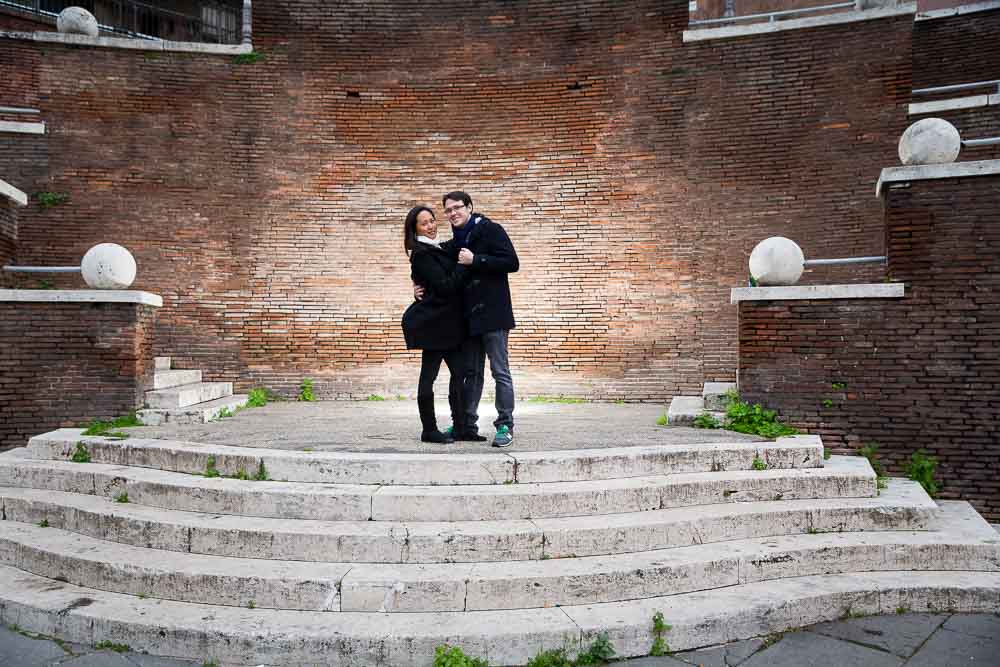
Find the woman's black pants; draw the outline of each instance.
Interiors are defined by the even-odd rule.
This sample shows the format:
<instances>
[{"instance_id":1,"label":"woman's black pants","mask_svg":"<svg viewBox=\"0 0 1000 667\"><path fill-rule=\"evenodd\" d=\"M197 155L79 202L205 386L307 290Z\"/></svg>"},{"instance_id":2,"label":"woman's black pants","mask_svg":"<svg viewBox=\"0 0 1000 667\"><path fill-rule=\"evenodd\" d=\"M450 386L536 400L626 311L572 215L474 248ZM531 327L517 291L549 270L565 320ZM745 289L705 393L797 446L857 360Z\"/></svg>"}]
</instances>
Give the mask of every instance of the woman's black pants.
<instances>
[{"instance_id":1,"label":"woman's black pants","mask_svg":"<svg viewBox=\"0 0 1000 667\"><path fill-rule=\"evenodd\" d=\"M464 366L464 357L460 346L449 350L423 350L418 386L417 397L423 431L436 431L437 426L434 408L433 386L439 372L442 360L447 365L450 373L449 390L449 401L455 433L463 432L464 406L463 384Z\"/></svg>"}]
</instances>

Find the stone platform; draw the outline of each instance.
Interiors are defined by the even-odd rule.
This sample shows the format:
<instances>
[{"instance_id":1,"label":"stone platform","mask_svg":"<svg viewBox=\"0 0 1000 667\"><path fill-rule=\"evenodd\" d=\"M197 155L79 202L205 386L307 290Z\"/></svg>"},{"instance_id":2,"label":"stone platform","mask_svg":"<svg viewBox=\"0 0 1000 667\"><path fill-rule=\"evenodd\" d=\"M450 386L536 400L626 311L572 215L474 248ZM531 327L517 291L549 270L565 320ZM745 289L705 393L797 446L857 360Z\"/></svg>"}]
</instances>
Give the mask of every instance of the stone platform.
<instances>
[{"instance_id":1,"label":"stone platform","mask_svg":"<svg viewBox=\"0 0 1000 667\"><path fill-rule=\"evenodd\" d=\"M995 612L1000 610L1000 539L966 502L935 503L913 481L893 480L881 492L866 459L825 456L818 436L801 436L768 441L732 433L656 426L662 406L525 402L518 406L515 447L499 451L479 442L445 446L420 444L414 402L389 400L358 403L271 404L214 423L131 428L127 439L87 437L65 428L33 438L28 447L0 454L0 622L81 644L113 642L157 655L238 665L430 665L437 645L449 643L498 665L523 665L542 649L582 650L604 632L620 657L647 655L655 639L652 618L659 612L670 626L661 638L675 652L717 645L849 616L911 612Z\"/></svg>"}]
</instances>

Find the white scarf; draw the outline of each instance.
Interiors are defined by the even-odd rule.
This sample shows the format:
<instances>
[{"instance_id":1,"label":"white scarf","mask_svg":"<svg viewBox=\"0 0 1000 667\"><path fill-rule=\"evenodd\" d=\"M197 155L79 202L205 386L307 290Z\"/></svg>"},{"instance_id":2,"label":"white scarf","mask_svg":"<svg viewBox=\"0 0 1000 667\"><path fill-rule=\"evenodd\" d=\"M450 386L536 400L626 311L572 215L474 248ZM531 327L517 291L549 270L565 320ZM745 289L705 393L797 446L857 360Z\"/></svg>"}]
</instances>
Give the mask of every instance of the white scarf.
<instances>
[{"instance_id":1,"label":"white scarf","mask_svg":"<svg viewBox=\"0 0 1000 667\"><path fill-rule=\"evenodd\" d=\"M416 241L430 245L440 249L440 242L434 239L429 238L424 236L419 235L416 237Z\"/></svg>"}]
</instances>

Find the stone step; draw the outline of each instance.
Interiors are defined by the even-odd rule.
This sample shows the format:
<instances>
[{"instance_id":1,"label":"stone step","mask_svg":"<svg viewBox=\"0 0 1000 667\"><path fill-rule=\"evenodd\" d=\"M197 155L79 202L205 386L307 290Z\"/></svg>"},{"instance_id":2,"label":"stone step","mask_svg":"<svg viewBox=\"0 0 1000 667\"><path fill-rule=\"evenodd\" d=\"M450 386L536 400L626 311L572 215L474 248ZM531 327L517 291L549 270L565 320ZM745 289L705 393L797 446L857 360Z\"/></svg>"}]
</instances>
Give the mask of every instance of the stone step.
<instances>
[{"instance_id":1,"label":"stone step","mask_svg":"<svg viewBox=\"0 0 1000 667\"><path fill-rule=\"evenodd\" d=\"M0 566L0 608L3 620L28 631L57 635L65 641L88 644L104 641L128 644L133 650L196 660L221 660L234 665L279 664L285 666L382 664L397 667L425 667L433 662L435 647L446 644L461 646L467 655L481 657L493 665L524 665L541 650L568 647L571 654L590 644L599 633L606 632L619 657L647 655L654 639L652 618L659 612L670 627L662 635L671 650L678 651L758 636L855 614L888 614L903 608L915 612L994 612L1000 604L1000 573L931 571L927 572L881 572L822 575L751 583L706 591L629 601L522 610L385 614L254 609L148 599L76 586L31 574L8 566Z\"/></svg>"},{"instance_id":2,"label":"stone step","mask_svg":"<svg viewBox=\"0 0 1000 667\"><path fill-rule=\"evenodd\" d=\"M168 423L176 424L207 423L224 415L224 411L228 411L230 415L246 406L248 401L248 395L236 394L221 398L181 408L172 409L154 408L141 409L136 413L139 420L145 425L156 426Z\"/></svg>"},{"instance_id":3,"label":"stone step","mask_svg":"<svg viewBox=\"0 0 1000 667\"><path fill-rule=\"evenodd\" d=\"M0 538L0 561L31 573L97 589L172 600L221 605L300 610L386 612L473 611L534 608L608 602L664 596L775 579L833 573L906 570L1000 570L1000 545L994 531L966 502L946 503L932 531L810 534L731 541L721 547L714 543L620 555L499 563L416 565L284 562L175 553L108 542L56 529L8 521Z\"/></svg>"},{"instance_id":4,"label":"stone step","mask_svg":"<svg viewBox=\"0 0 1000 667\"><path fill-rule=\"evenodd\" d=\"M8 520L37 525L42 524L96 538L136 546L209 555L279 560L301 560L322 562L417 563L519 561L629 553L732 540L818 532L906 530L925 530L936 513L936 506L917 484L895 479L879 498L793 500L734 503L599 516L550 519L456 522L418 521L407 522L294 520L163 509L136 504L130 494L127 503L116 503L117 486L91 487L91 495L55 490L0 487L3 516Z\"/></svg>"},{"instance_id":5,"label":"stone step","mask_svg":"<svg viewBox=\"0 0 1000 667\"><path fill-rule=\"evenodd\" d=\"M711 411L706 408L704 399L700 396L675 396L671 401L667 413L667 420L669 425L680 426L691 426L699 415L707 412L714 417L721 423L725 416L725 412Z\"/></svg>"},{"instance_id":6,"label":"stone step","mask_svg":"<svg viewBox=\"0 0 1000 667\"><path fill-rule=\"evenodd\" d=\"M710 411L725 411L726 407L726 400L725 395L730 391L737 391L737 386L735 382L705 382L703 386L702 396L704 409Z\"/></svg>"},{"instance_id":7,"label":"stone step","mask_svg":"<svg viewBox=\"0 0 1000 667\"><path fill-rule=\"evenodd\" d=\"M202 379L202 372L199 370L186 370L177 369L173 370L158 370L154 372L153 390L157 390L164 389L188 384L201 383Z\"/></svg>"},{"instance_id":8,"label":"stone step","mask_svg":"<svg viewBox=\"0 0 1000 667\"><path fill-rule=\"evenodd\" d=\"M146 392L146 403L149 408L178 409L214 400L232 395L232 382L198 382L190 384L153 391Z\"/></svg>"},{"instance_id":9,"label":"stone step","mask_svg":"<svg viewBox=\"0 0 1000 667\"><path fill-rule=\"evenodd\" d=\"M601 480L709 471L751 470L757 457L771 469L818 468L824 465L822 443L818 436L794 436L774 441L672 445L510 453L492 451L481 454L433 453L429 454L326 452L306 452L134 438L124 440L83 436L80 429L62 429L31 438L29 448L35 458L70 459L79 442L85 443L92 461L191 473L203 473L210 455L223 476L258 468L262 462L272 479L324 483L415 485L476 485Z\"/></svg>"},{"instance_id":10,"label":"stone step","mask_svg":"<svg viewBox=\"0 0 1000 667\"><path fill-rule=\"evenodd\" d=\"M790 499L870 497L876 495L875 476L867 460L860 457L835 457L823 468L693 473L608 480L535 484L426 486L329 485L335 491L325 502L370 507L370 519L374 521L480 521L599 515L647 511L692 505ZM203 487L220 498L249 494L259 498L269 494L267 487L273 483L262 481L190 479L188 483L168 475L157 476L146 474L144 482L162 486L152 492L164 494L171 485L187 495ZM316 485L305 483L285 483L275 488L291 511L317 495ZM119 469L116 476L122 479L114 485L128 489L127 469ZM258 470L248 465L244 470L251 477ZM47 473L23 473L37 479ZM44 485L43 480L24 484Z\"/></svg>"},{"instance_id":11,"label":"stone step","mask_svg":"<svg viewBox=\"0 0 1000 667\"><path fill-rule=\"evenodd\" d=\"M154 369L158 371L161 370L167 370L171 369L171 357L167 356L163 356L161 357L154 357Z\"/></svg>"}]
</instances>

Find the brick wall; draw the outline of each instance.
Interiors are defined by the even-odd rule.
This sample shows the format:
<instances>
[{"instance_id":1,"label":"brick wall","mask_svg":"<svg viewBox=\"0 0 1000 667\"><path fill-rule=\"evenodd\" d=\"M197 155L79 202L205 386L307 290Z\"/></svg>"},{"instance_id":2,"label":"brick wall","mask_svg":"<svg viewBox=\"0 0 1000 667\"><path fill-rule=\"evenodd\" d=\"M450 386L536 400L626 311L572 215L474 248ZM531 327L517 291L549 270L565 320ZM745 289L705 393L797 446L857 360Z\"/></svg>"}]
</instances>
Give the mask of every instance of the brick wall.
<instances>
[{"instance_id":1,"label":"brick wall","mask_svg":"<svg viewBox=\"0 0 1000 667\"><path fill-rule=\"evenodd\" d=\"M147 306L119 303L80 304L76 303L39 303L0 301L0 450L25 445L29 437L60 427L74 427L95 419L108 419L128 413L141 407L145 390L152 388L153 359L152 342L155 309Z\"/></svg>"},{"instance_id":2,"label":"brick wall","mask_svg":"<svg viewBox=\"0 0 1000 667\"><path fill-rule=\"evenodd\" d=\"M7 264L13 264L16 259L17 225L17 210L16 205L5 197L0 197L0 267ZM0 269L0 289L11 283L11 274Z\"/></svg>"},{"instance_id":3,"label":"brick wall","mask_svg":"<svg viewBox=\"0 0 1000 667\"><path fill-rule=\"evenodd\" d=\"M878 442L891 471L900 473L911 452L921 447L940 459L939 477L946 483L941 497L968 499L992 521L1000 520L1000 482L995 473L1000 452L1000 177L983 177L917 182L889 190L884 202L890 277L907 285L904 299L745 302L740 305L740 391L745 397L777 409L794 424L821 435L828 446L854 448L866 442ZM834 390L834 382L847 387Z\"/></svg>"},{"instance_id":4,"label":"brick wall","mask_svg":"<svg viewBox=\"0 0 1000 667\"><path fill-rule=\"evenodd\" d=\"M470 191L480 211L505 225L518 249L522 268L511 280L518 326L510 341L517 391L650 401L697 391L703 381L735 377L736 310L728 304L728 289L746 280L746 257L759 239L779 233L798 240L810 258L883 253L880 211L870 192L878 168L893 161L910 90L910 17L687 45L680 40L688 14L686 2L592 0L586 3L323 3L289 0L254 4L254 39L263 61L239 65L230 57L94 49L2 40L0 67L9 63L20 82L0 81L0 98L43 110L50 134L38 139L0 137L0 161L17 173L24 190L68 192L70 202L44 211L34 204L21 212L20 262L71 265L94 243L113 240L132 249L140 265L136 287L164 295L155 338L156 351L244 389L259 383L291 394L306 375L325 397L414 392L418 356L404 350L398 319L410 299L409 271L399 238L404 212L418 201L440 207L440 194L459 186ZM878 267L811 272L811 282L864 278Z\"/></svg>"},{"instance_id":5,"label":"brick wall","mask_svg":"<svg viewBox=\"0 0 1000 667\"><path fill-rule=\"evenodd\" d=\"M986 11L940 19L918 21L913 24L913 88L932 87L997 79L1000 71L1000 50L996 46L1000 37L1000 9ZM972 93L949 93L949 97Z\"/></svg>"},{"instance_id":6,"label":"brick wall","mask_svg":"<svg viewBox=\"0 0 1000 667\"><path fill-rule=\"evenodd\" d=\"M7 7L0 7L0 30L24 31L28 32L39 31L56 31L55 19L47 19L43 17L36 16Z\"/></svg>"}]
</instances>

